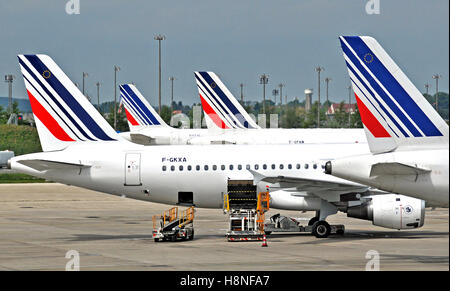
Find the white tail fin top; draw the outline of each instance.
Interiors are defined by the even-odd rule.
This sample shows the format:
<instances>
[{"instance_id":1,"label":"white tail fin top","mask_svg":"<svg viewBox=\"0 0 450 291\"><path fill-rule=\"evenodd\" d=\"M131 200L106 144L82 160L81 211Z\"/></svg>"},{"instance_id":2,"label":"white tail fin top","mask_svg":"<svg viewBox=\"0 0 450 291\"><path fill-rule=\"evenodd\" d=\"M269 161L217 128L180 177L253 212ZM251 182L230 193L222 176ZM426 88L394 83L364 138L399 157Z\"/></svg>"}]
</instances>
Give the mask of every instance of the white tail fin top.
<instances>
[{"instance_id":1,"label":"white tail fin top","mask_svg":"<svg viewBox=\"0 0 450 291\"><path fill-rule=\"evenodd\" d=\"M19 55L18 58L38 131L43 151L61 150L74 142L97 141L112 141L120 139L118 135L95 108L67 76L49 56L43 55Z\"/></svg>"},{"instance_id":2,"label":"white tail fin top","mask_svg":"<svg viewBox=\"0 0 450 291\"><path fill-rule=\"evenodd\" d=\"M215 126L224 129L233 129L242 128L255 129L259 127L242 106L222 82L216 74L212 72L195 72L195 76L198 89L202 105L208 125L208 127Z\"/></svg>"},{"instance_id":3,"label":"white tail fin top","mask_svg":"<svg viewBox=\"0 0 450 291\"><path fill-rule=\"evenodd\" d=\"M141 129L142 127L161 126L169 127L140 92L133 84L125 84L120 86L121 99L125 108L128 122L131 131L135 131Z\"/></svg>"},{"instance_id":4,"label":"white tail fin top","mask_svg":"<svg viewBox=\"0 0 450 291\"><path fill-rule=\"evenodd\" d=\"M436 144L448 144L448 126L434 109L374 38L365 36L341 36L340 40L358 106L366 132L370 148L373 153L388 152L400 147Z\"/></svg>"}]
</instances>

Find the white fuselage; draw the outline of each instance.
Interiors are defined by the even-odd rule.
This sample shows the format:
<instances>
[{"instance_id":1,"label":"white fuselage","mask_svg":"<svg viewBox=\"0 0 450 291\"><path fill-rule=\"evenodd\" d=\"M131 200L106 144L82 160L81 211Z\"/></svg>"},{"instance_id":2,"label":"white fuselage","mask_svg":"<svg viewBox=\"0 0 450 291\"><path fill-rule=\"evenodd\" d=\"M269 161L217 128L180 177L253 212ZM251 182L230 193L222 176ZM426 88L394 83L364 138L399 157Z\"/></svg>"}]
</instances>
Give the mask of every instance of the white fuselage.
<instances>
[{"instance_id":1,"label":"white fuselage","mask_svg":"<svg viewBox=\"0 0 450 291\"><path fill-rule=\"evenodd\" d=\"M144 127L138 130L122 134L126 139L131 141L130 134L141 134L152 138L152 144L161 145L184 145L188 144L193 145L224 144L245 144L249 145L266 144L293 144L316 143L365 143L367 142L364 130L359 128L351 129L334 129L330 128L318 129L288 129L278 128L256 129L233 129L219 130L197 129L179 129L168 127L153 127Z\"/></svg>"},{"instance_id":2,"label":"white fuselage","mask_svg":"<svg viewBox=\"0 0 450 291\"><path fill-rule=\"evenodd\" d=\"M178 192L193 192L193 205L209 208L222 208L223 196L227 191L227 179L253 180L254 176L246 167L266 176L279 176L309 178L320 181L344 182L351 186L356 184L325 174L323 168L326 161L355 154L364 154L369 152L367 144L312 144L273 146L247 146L225 145L199 146L167 146L147 147L125 142L116 142L77 143L61 151L38 153L15 157L11 161L11 168L20 172L55 181L116 195L125 195L131 198L168 204L179 204ZM28 159L57 161L69 163L88 165L90 167L38 171L17 162ZM303 210L302 205L310 210L302 201L290 201L282 208ZM260 187L265 187L266 183L261 182Z\"/></svg>"},{"instance_id":3,"label":"white fuselage","mask_svg":"<svg viewBox=\"0 0 450 291\"><path fill-rule=\"evenodd\" d=\"M410 149L394 151L395 152L372 155L372 154L350 157L332 161L332 175L350 180L375 187L381 190L402 194L422 199L426 201L428 206L448 207L449 203L449 151L448 147L417 150ZM371 166L380 163L398 163L427 170L430 172L410 175L406 174L383 174L371 175Z\"/></svg>"}]
</instances>

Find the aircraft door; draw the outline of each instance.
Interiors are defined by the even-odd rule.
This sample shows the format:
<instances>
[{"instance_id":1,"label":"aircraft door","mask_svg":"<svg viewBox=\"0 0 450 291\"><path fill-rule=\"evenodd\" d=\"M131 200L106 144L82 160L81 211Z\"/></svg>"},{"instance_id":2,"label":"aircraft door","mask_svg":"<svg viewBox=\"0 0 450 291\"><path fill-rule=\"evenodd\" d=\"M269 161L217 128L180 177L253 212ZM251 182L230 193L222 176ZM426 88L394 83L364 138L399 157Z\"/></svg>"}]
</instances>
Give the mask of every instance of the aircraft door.
<instances>
[{"instance_id":1,"label":"aircraft door","mask_svg":"<svg viewBox=\"0 0 450 291\"><path fill-rule=\"evenodd\" d=\"M141 182L141 177L140 160L141 154L139 153L128 153L126 154L125 163L125 181L124 185L127 186L138 186L142 185Z\"/></svg>"}]
</instances>

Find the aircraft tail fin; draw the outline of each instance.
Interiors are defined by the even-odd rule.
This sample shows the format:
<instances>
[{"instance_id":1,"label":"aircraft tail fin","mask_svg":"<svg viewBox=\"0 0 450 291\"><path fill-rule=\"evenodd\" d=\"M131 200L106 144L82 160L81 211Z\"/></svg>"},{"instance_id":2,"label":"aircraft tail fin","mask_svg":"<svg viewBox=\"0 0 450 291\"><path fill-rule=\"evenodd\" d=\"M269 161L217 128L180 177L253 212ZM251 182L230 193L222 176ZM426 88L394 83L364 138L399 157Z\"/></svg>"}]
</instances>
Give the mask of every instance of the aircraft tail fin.
<instances>
[{"instance_id":1,"label":"aircraft tail fin","mask_svg":"<svg viewBox=\"0 0 450 291\"><path fill-rule=\"evenodd\" d=\"M50 57L46 55L18 55L18 59L35 120L42 148L45 151L49 151L60 150L75 142L110 141L115 141L121 138L76 86Z\"/></svg>"},{"instance_id":2,"label":"aircraft tail fin","mask_svg":"<svg viewBox=\"0 0 450 291\"><path fill-rule=\"evenodd\" d=\"M131 132L138 130L144 127L162 126L169 127L149 103L136 87L135 85L131 84L125 84L120 86L121 99L124 106L129 126Z\"/></svg>"},{"instance_id":3,"label":"aircraft tail fin","mask_svg":"<svg viewBox=\"0 0 450 291\"><path fill-rule=\"evenodd\" d=\"M255 129L259 127L233 95L222 82L216 74L212 72L194 72L201 101L208 127L216 127L224 129L235 129L242 128Z\"/></svg>"},{"instance_id":4,"label":"aircraft tail fin","mask_svg":"<svg viewBox=\"0 0 450 291\"><path fill-rule=\"evenodd\" d=\"M389 152L404 147L412 147L417 146L421 147L440 144L448 144L448 126L431 105L374 38L366 36L341 36L340 41L355 96L370 148L373 153Z\"/></svg>"}]
</instances>

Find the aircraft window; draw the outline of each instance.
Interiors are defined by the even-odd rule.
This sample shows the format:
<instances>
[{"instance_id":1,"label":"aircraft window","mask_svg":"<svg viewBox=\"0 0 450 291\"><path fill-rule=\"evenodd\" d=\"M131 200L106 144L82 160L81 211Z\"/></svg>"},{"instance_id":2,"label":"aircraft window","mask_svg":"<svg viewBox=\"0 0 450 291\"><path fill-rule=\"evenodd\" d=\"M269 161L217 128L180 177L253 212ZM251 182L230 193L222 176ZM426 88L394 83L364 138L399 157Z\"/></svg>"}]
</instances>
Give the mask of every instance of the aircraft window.
<instances>
[{"instance_id":1,"label":"aircraft window","mask_svg":"<svg viewBox=\"0 0 450 291\"><path fill-rule=\"evenodd\" d=\"M257 164L255 164L254 167L255 170L258 170L259 169L259 165Z\"/></svg>"},{"instance_id":2,"label":"aircraft window","mask_svg":"<svg viewBox=\"0 0 450 291\"><path fill-rule=\"evenodd\" d=\"M204 168L205 171L208 171L209 168L208 165L205 165Z\"/></svg>"},{"instance_id":3,"label":"aircraft window","mask_svg":"<svg viewBox=\"0 0 450 291\"><path fill-rule=\"evenodd\" d=\"M284 167L283 163L282 165L281 163L279 166L280 169L283 169Z\"/></svg>"},{"instance_id":4,"label":"aircraft window","mask_svg":"<svg viewBox=\"0 0 450 291\"><path fill-rule=\"evenodd\" d=\"M196 170L199 171L200 170L200 166L198 165L196 165Z\"/></svg>"},{"instance_id":5,"label":"aircraft window","mask_svg":"<svg viewBox=\"0 0 450 291\"><path fill-rule=\"evenodd\" d=\"M296 169L300 169L301 167L300 163L299 165L298 163L296 166Z\"/></svg>"},{"instance_id":6,"label":"aircraft window","mask_svg":"<svg viewBox=\"0 0 450 291\"><path fill-rule=\"evenodd\" d=\"M214 171L217 170L217 166L215 165L214 164L212 168Z\"/></svg>"},{"instance_id":7,"label":"aircraft window","mask_svg":"<svg viewBox=\"0 0 450 291\"><path fill-rule=\"evenodd\" d=\"M175 166L171 166L171 171L174 171L175 170Z\"/></svg>"},{"instance_id":8,"label":"aircraft window","mask_svg":"<svg viewBox=\"0 0 450 291\"><path fill-rule=\"evenodd\" d=\"M246 167L247 170L250 170L251 168L249 164L247 164Z\"/></svg>"},{"instance_id":9,"label":"aircraft window","mask_svg":"<svg viewBox=\"0 0 450 291\"><path fill-rule=\"evenodd\" d=\"M288 164L288 169L292 169L292 164Z\"/></svg>"},{"instance_id":10,"label":"aircraft window","mask_svg":"<svg viewBox=\"0 0 450 291\"><path fill-rule=\"evenodd\" d=\"M275 163L274 165L273 163L271 166L272 169L275 169L276 167Z\"/></svg>"},{"instance_id":11,"label":"aircraft window","mask_svg":"<svg viewBox=\"0 0 450 291\"><path fill-rule=\"evenodd\" d=\"M221 170L225 170L226 166L225 168L225 165L221 165Z\"/></svg>"},{"instance_id":12,"label":"aircraft window","mask_svg":"<svg viewBox=\"0 0 450 291\"><path fill-rule=\"evenodd\" d=\"M313 169L317 169L317 164L313 164Z\"/></svg>"},{"instance_id":13,"label":"aircraft window","mask_svg":"<svg viewBox=\"0 0 450 291\"><path fill-rule=\"evenodd\" d=\"M233 165L229 165L229 169L232 170L233 170L234 166L233 168Z\"/></svg>"},{"instance_id":14,"label":"aircraft window","mask_svg":"<svg viewBox=\"0 0 450 291\"><path fill-rule=\"evenodd\" d=\"M242 165L239 164L238 166L238 170L242 170Z\"/></svg>"},{"instance_id":15,"label":"aircraft window","mask_svg":"<svg viewBox=\"0 0 450 291\"><path fill-rule=\"evenodd\" d=\"M263 169L266 170L267 169L267 165L265 164L263 164Z\"/></svg>"},{"instance_id":16,"label":"aircraft window","mask_svg":"<svg viewBox=\"0 0 450 291\"><path fill-rule=\"evenodd\" d=\"M179 167L179 171L183 171L183 166L181 164Z\"/></svg>"},{"instance_id":17,"label":"aircraft window","mask_svg":"<svg viewBox=\"0 0 450 291\"><path fill-rule=\"evenodd\" d=\"M309 167L309 164L305 164L304 167L306 169L310 168Z\"/></svg>"},{"instance_id":18,"label":"aircraft window","mask_svg":"<svg viewBox=\"0 0 450 291\"><path fill-rule=\"evenodd\" d=\"M164 165L163 167L162 165L162 171L166 171L167 169L168 168Z\"/></svg>"},{"instance_id":19,"label":"aircraft window","mask_svg":"<svg viewBox=\"0 0 450 291\"><path fill-rule=\"evenodd\" d=\"M189 164L187 168L189 172L190 171L192 170L192 166L190 165Z\"/></svg>"}]
</instances>

